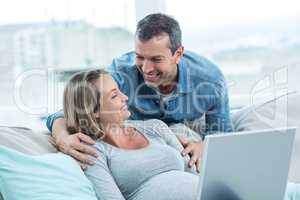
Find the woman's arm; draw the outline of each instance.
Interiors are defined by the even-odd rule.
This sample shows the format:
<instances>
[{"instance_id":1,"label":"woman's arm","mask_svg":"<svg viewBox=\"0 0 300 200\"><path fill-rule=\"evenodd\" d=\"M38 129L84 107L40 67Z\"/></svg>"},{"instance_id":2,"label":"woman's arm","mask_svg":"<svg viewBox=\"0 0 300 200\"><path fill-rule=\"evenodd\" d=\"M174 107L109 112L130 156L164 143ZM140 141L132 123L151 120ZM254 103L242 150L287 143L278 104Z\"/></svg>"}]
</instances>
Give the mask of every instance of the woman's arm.
<instances>
[{"instance_id":1,"label":"woman's arm","mask_svg":"<svg viewBox=\"0 0 300 200\"><path fill-rule=\"evenodd\" d=\"M98 154L98 159L97 157L96 162L93 166L89 166L85 171L85 174L90 181L91 181L94 186L95 191L98 199L101 200L125 200L125 199L119 189L112 176L107 164L107 158L103 153L99 151Z\"/></svg>"}]
</instances>

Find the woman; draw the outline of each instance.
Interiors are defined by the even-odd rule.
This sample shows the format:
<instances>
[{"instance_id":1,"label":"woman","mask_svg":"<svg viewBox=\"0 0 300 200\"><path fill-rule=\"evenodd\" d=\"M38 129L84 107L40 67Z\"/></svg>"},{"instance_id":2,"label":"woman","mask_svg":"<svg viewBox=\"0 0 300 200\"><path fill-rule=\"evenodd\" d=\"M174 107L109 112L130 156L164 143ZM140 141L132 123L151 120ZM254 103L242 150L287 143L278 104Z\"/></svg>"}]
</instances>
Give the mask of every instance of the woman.
<instances>
[{"instance_id":1,"label":"woman","mask_svg":"<svg viewBox=\"0 0 300 200\"><path fill-rule=\"evenodd\" d=\"M101 199L160 199L165 200L170 199L174 200L179 199L195 199L197 190L198 177L194 168L188 168L189 156L182 157L180 153L183 149L176 137L170 130L166 124L159 120L137 121L126 121L130 115L127 106L127 97L119 91L118 87L110 75L103 71L99 70L94 70L86 73L81 73L74 75L66 86L64 93L64 110L67 128L70 133L75 133L81 131L98 140L95 146L98 151L98 157L94 166L90 166L85 172L87 176L94 185L98 198Z\"/></svg>"},{"instance_id":2,"label":"woman","mask_svg":"<svg viewBox=\"0 0 300 200\"><path fill-rule=\"evenodd\" d=\"M189 156L182 157L180 153L183 149L177 138L170 130L166 124L159 120L135 121L126 120L131 116L127 106L128 97L121 93L111 76L104 71L98 70L92 70L92 71L79 73L73 76L66 86L64 93L64 110L67 128L70 133L83 132L97 140L95 146L98 151L98 158L95 160L96 164L88 167L85 173L93 184L98 198L102 200L123 199L131 200L133 199L150 200L154 199L159 200L192 200L196 199L198 180L199 179L195 168L188 168Z\"/></svg>"}]
</instances>

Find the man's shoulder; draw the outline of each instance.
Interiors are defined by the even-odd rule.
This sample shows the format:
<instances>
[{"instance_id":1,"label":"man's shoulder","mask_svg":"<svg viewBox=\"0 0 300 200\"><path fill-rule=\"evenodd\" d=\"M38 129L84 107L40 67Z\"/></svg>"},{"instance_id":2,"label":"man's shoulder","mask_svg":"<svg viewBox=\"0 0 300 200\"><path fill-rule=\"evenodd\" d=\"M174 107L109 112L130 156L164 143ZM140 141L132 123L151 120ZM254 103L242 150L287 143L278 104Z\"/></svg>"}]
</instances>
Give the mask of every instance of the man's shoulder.
<instances>
[{"instance_id":1,"label":"man's shoulder","mask_svg":"<svg viewBox=\"0 0 300 200\"><path fill-rule=\"evenodd\" d=\"M197 82L202 81L219 84L224 84L225 80L224 76L222 72L218 66L207 58L196 53L191 51L185 51L185 52L182 59L182 64L186 69L187 73L190 78L190 80L194 82L195 81Z\"/></svg>"},{"instance_id":2,"label":"man's shoulder","mask_svg":"<svg viewBox=\"0 0 300 200\"><path fill-rule=\"evenodd\" d=\"M134 51L130 51L130 52L124 54L118 57L114 58L110 66L109 67L110 70L126 71L130 71L135 70L135 53Z\"/></svg>"},{"instance_id":3,"label":"man's shoulder","mask_svg":"<svg viewBox=\"0 0 300 200\"><path fill-rule=\"evenodd\" d=\"M138 84L139 78L139 73L135 65L135 53L136 52L132 51L122 55L119 57L113 59L112 63L108 68L108 72L113 76L115 80L118 84L120 88L128 87L128 83L134 84Z\"/></svg>"}]
</instances>

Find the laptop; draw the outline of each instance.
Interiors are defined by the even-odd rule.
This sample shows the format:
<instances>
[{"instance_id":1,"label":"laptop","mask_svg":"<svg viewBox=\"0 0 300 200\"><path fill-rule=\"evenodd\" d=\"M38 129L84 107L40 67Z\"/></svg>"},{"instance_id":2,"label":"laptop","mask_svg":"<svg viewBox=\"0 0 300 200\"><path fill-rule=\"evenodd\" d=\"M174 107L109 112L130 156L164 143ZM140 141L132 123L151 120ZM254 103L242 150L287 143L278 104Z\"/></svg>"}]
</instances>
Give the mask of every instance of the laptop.
<instances>
[{"instance_id":1,"label":"laptop","mask_svg":"<svg viewBox=\"0 0 300 200\"><path fill-rule=\"evenodd\" d=\"M198 189L198 195L197 200L283 200L285 193L293 144L296 128L283 128L279 129L270 129L227 134L219 134L207 136L204 143L204 149Z\"/></svg>"}]
</instances>

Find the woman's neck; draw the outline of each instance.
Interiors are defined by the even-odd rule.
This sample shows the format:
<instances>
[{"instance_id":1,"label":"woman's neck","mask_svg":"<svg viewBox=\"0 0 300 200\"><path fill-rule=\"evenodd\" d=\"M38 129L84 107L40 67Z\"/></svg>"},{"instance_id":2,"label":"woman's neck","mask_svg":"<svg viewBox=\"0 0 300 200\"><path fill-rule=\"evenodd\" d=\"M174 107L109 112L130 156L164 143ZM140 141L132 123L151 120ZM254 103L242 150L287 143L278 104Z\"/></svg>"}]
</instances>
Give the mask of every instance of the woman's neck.
<instances>
[{"instance_id":1,"label":"woman's neck","mask_svg":"<svg viewBox=\"0 0 300 200\"><path fill-rule=\"evenodd\" d=\"M105 138L104 136L103 141L108 143L117 147L123 147L127 145L130 141L132 138L133 134L130 134L133 132L128 129L122 124L113 124L115 125L107 124L103 125L102 123L102 128L105 133Z\"/></svg>"}]
</instances>

